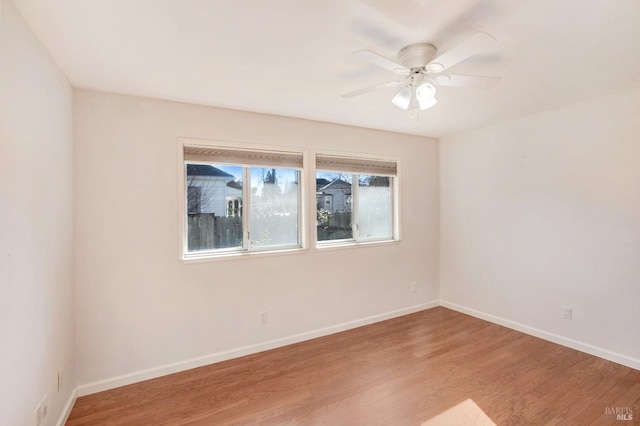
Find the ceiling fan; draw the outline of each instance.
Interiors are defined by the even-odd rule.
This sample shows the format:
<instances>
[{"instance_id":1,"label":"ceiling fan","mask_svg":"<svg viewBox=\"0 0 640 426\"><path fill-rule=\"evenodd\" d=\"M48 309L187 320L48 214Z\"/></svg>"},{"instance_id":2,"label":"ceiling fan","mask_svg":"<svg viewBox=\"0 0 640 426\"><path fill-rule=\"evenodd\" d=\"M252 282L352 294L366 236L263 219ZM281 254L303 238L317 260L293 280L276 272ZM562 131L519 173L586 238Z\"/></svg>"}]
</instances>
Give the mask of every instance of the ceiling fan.
<instances>
[{"instance_id":1,"label":"ceiling fan","mask_svg":"<svg viewBox=\"0 0 640 426\"><path fill-rule=\"evenodd\" d=\"M353 54L376 65L407 78L399 81L393 81L343 94L342 97L349 98L380 89L402 86L392 99L392 103L401 110L427 109L436 104L436 86L490 88L494 86L500 81L500 77L459 75L444 73L447 69L469 57L479 54L494 45L496 41L491 35L483 32L478 32L453 48L439 55L436 47L429 43L420 43L408 45L399 51L399 63L368 50L360 50Z\"/></svg>"}]
</instances>

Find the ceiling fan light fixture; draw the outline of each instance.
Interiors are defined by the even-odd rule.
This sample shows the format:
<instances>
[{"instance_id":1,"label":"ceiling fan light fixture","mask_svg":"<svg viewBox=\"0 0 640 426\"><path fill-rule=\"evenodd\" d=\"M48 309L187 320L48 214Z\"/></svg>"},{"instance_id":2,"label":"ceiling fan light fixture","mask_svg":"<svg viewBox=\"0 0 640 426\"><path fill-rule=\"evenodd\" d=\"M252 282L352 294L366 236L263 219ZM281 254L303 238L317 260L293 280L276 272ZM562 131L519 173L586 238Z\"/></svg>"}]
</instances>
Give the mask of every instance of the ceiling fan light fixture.
<instances>
[{"instance_id":1,"label":"ceiling fan light fixture","mask_svg":"<svg viewBox=\"0 0 640 426\"><path fill-rule=\"evenodd\" d=\"M423 83L419 85L418 85L416 89L416 95L419 101L420 100L425 100L434 97L436 92L435 88L432 84L428 83Z\"/></svg>"},{"instance_id":2,"label":"ceiling fan light fixture","mask_svg":"<svg viewBox=\"0 0 640 426\"><path fill-rule=\"evenodd\" d=\"M394 105L400 109L405 110L409 109L409 106L412 100L413 92L411 85L408 85L403 88L397 92L397 94L393 97L392 102Z\"/></svg>"},{"instance_id":3,"label":"ceiling fan light fixture","mask_svg":"<svg viewBox=\"0 0 640 426\"><path fill-rule=\"evenodd\" d=\"M392 103L401 110L412 110L417 109L424 110L434 106L437 102L435 97L436 89L431 83L424 82L416 86L413 83L408 85L399 90L393 98Z\"/></svg>"},{"instance_id":4,"label":"ceiling fan light fixture","mask_svg":"<svg viewBox=\"0 0 640 426\"><path fill-rule=\"evenodd\" d=\"M435 105L437 101L435 97L436 91L435 87L429 83L422 83L416 88L415 95L420 109L423 110L427 109Z\"/></svg>"},{"instance_id":5,"label":"ceiling fan light fixture","mask_svg":"<svg viewBox=\"0 0 640 426\"><path fill-rule=\"evenodd\" d=\"M425 110L432 107L433 106L437 103L436 97L432 97L427 99L423 100L418 99L419 109L421 110Z\"/></svg>"}]
</instances>

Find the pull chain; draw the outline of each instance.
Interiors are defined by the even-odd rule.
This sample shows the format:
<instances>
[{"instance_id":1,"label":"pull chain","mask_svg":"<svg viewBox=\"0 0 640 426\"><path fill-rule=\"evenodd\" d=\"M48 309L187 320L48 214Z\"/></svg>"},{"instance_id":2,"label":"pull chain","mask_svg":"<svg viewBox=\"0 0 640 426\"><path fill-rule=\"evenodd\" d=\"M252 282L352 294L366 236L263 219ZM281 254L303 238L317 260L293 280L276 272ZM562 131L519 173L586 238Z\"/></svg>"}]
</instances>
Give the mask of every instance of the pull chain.
<instances>
[{"instance_id":1,"label":"pull chain","mask_svg":"<svg viewBox=\"0 0 640 426\"><path fill-rule=\"evenodd\" d=\"M409 110L411 115L410 114L411 119L415 120L416 126L417 127L421 126L420 125L420 110L417 108Z\"/></svg>"}]
</instances>

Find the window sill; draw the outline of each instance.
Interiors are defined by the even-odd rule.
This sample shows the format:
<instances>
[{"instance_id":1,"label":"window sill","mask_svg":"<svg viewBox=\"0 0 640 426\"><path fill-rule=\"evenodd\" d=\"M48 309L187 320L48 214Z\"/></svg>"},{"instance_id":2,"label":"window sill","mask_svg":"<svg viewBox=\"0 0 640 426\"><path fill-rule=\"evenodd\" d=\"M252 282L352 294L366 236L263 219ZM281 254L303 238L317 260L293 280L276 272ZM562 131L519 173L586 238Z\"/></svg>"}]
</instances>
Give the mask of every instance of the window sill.
<instances>
[{"instance_id":1,"label":"window sill","mask_svg":"<svg viewBox=\"0 0 640 426\"><path fill-rule=\"evenodd\" d=\"M351 241L347 241L332 243L317 243L315 248L319 251L326 251L359 248L380 246L391 245L395 245L399 244L401 240L379 240L375 241L363 241L357 242Z\"/></svg>"},{"instance_id":2,"label":"window sill","mask_svg":"<svg viewBox=\"0 0 640 426\"><path fill-rule=\"evenodd\" d=\"M308 248L290 248L286 249L252 251L234 251L219 253L210 253L182 255L182 261L186 264L199 263L245 259L260 257L264 257L301 254L308 252Z\"/></svg>"}]
</instances>

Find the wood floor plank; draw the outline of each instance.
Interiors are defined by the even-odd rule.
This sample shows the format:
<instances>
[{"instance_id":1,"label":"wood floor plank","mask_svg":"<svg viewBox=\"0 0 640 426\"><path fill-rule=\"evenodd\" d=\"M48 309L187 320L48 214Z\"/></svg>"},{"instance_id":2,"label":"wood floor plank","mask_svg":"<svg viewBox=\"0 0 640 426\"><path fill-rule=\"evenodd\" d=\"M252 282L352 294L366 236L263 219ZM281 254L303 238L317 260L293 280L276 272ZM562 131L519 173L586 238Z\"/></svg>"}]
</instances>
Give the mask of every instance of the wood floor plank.
<instances>
[{"instance_id":1,"label":"wood floor plank","mask_svg":"<svg viewBox=\"0 0 640 426\"><path fill-rule=\"evenodd\" d=\"M617 424L605 413L613 407L631 407L635 419L628 424L640 424L640 371L635 370L444 308L439 307L360 328L83 397L78 398L66 424L70 426L132 425L177 426L221 425L417 425L470 398L498 425L540 424L563 425Z\"/></svg>"}]
</instances>

